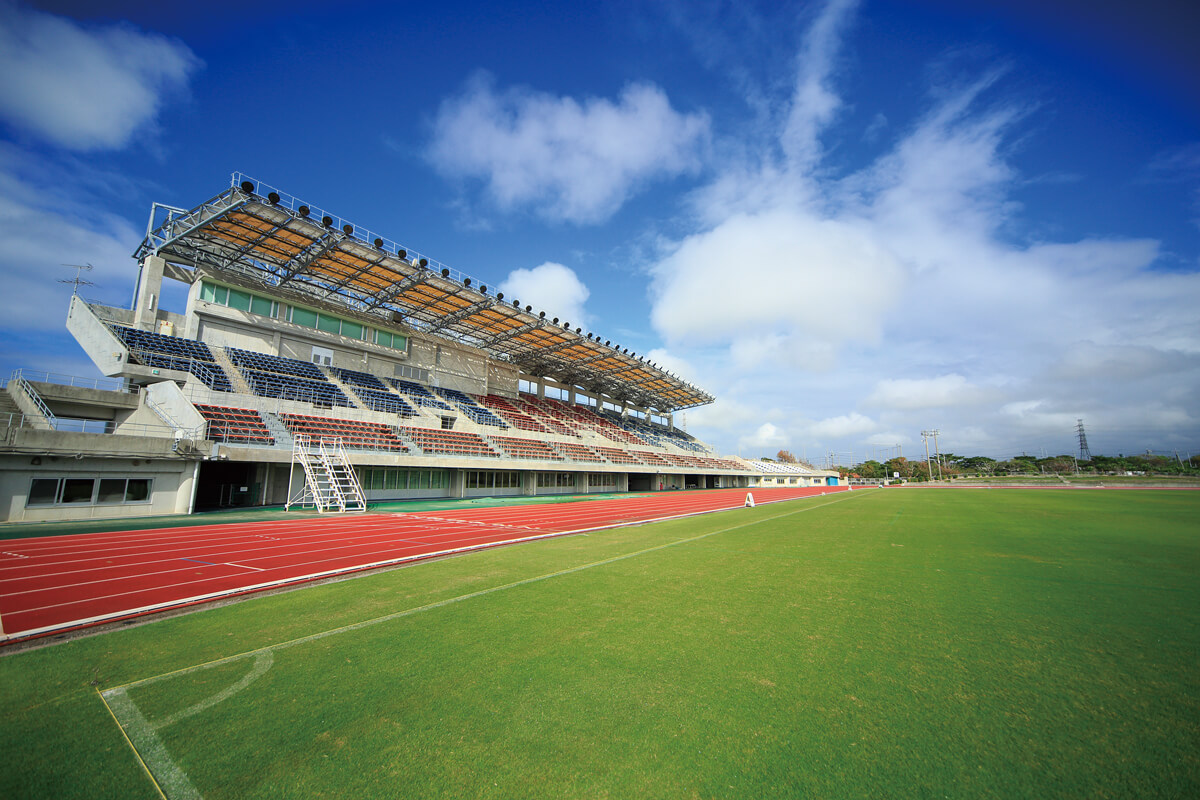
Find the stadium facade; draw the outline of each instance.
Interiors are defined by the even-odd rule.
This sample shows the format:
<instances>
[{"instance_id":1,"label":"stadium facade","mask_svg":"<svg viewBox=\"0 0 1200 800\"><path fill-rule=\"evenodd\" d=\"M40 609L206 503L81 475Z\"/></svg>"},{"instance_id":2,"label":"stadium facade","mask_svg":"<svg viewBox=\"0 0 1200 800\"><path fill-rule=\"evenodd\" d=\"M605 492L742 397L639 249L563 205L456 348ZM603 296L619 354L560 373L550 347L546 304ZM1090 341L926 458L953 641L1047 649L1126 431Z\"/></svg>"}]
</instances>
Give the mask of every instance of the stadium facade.
<instances>
[{"instance_id":1,"label":"stadium facade","mask_svg":"<svg viewBox=\"0 0 1200 800\"><path fill-rule=\"evenodd\" d=\"M0 394L0 519L32 521L186 513L201 509L300 503L326 510L353 510L381 500L657 491L702 488L837 484L837 473L722 456L675 425L677 412L712 402L711 395L624 347L502 294L430 258L236 172L228 189L190 210L154 204L145 239L137 251L138 281L131 309L115 308L72 297L66 327L106 378L84 380L19 369ZM164 279L189 286L183 314L159 308Z\"/></svg>"}]
</instances>

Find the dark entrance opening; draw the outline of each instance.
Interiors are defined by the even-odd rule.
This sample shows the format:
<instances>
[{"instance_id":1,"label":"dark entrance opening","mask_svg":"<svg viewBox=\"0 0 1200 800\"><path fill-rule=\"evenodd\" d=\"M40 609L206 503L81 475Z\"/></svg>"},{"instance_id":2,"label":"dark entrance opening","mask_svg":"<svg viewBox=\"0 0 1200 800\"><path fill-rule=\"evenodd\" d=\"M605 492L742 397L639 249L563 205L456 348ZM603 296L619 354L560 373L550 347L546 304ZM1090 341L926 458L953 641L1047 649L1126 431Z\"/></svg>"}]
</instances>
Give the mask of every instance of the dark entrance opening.
<instances>
[{"instance_id":1,"label":"dark entrance opening","mask_svg":"<svg viewBox=\"0 0 1200 800\"><path fill-rule=\"evenodd\" d=\"M629 473L629 492L645 492L657 489L657 485L653 483L654 475L646 473Z\"/></svg>"},{"instance_id":2,"label":"dark entrance opening","mask_svg":"<svg viewBox=\"0 0 1200 800\"><path fill-rule=\"evenodd\" d=\"M209 461L201 464L195 507L197 511L254 505L258 504L261 493L261 486L254 482L257 465L253 463L220 461Z\"/></svg>"}]
</instances>

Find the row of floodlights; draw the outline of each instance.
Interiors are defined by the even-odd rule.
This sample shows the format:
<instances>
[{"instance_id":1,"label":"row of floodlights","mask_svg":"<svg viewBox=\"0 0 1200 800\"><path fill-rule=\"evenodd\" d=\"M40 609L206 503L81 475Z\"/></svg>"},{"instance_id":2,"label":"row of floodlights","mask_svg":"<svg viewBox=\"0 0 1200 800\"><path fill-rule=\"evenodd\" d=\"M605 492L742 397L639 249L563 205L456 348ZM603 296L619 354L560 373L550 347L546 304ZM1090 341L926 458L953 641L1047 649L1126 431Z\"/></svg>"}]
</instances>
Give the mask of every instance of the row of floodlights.
<instances>
[{"instance_id":1,"label":"row of floodlights","mask_svg":"<svg viewBox=\"0 0 1200 800\"><path fill-rule=\"evenodd\" d=\"M606 340L603 344L623 354L630 355L658 370L657 365L634 353L630 354L628 347L622 350L619 345L613 346L610 340ZM256 187L253 182L246 180L239 186L244 193L254 195ZM274 191L270 191L265 198L273 205L278 205L281 197ZM295 210L303 218L308 218L311 212L307 205L301 205ZM412 265L424 268L428 266L427 258L413 259ZM333 218L325 214L320 222L327 228L332 228ZM355 228L347 222L341 229L348 236L352 236ZM590 341L600 342L599 337L589 331L585 337ZM373 242L376 248L382 249L384 242L377 236ZM396 254L401 259L407 259L407 250L399 249ZM469 288L472 282L471 278L465 276L462 282L465 287ZM451 271L447 268L442 268L441 275L448 279ZM513 307L520 310L520 301L515 299L511 301ZM486 295L487 285L479 285L478 291ZM501 291L495 296L498 301L504 301L504 295ZM570 330L570 322L563 322L562 326L564 330ZM527 313L532 313L532 305L526 305L524 309ZM540 311L539 318L543 320L546 318L546 311ZM554 317L551 324L558 325L559 317ZM582 327L575 327L575 333L582 334ZM679 377L669 372L672 377Z\"/></svg>"}]
</instances>

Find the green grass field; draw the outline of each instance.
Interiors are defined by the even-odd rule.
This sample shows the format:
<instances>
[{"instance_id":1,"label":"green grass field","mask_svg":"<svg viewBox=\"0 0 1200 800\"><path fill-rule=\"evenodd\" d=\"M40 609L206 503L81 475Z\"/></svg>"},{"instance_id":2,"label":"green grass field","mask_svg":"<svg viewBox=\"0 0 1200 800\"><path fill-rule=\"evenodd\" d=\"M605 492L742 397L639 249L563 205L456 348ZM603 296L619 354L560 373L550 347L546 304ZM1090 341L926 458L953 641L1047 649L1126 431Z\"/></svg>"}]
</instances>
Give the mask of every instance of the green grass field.
<instances>
[{"instance_id":1,"label":"green grass field","mask_svg":"<svg viewBox=\"0 0 1200 800\"><path fill-rule=\"evenodd\" d=\"M865 491L510 547L278 594L0 658L0 720L5 758L0 797L154 798L160 795L112 715L119 717L168 797L496 797L1197 797L1200 788L1200 492L885 489Z\"/></svg>"}]
</instances>

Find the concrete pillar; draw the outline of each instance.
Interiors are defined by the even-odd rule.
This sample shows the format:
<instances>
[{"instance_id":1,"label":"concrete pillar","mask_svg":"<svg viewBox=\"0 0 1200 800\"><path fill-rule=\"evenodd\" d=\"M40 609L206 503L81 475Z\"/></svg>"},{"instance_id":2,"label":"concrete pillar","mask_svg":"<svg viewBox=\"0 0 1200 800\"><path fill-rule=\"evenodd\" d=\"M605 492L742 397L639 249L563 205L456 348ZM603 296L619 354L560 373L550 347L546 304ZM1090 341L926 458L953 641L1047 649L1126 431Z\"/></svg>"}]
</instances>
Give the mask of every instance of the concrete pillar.
<instances>
[{"instance_id":1,"label":"concrete pillar","mask_svg":"<svg viewBox=\"0 0 1200 800\"><path fill-rule=\"evenodd\" d=\"M537 381L537 396L540 400L545 398L545 384L543 378L539 377Z\"/></svg>"},{"instance_id":2,"label":"concrete pillar","mask_svg":"<svg viewBox=\"0 0 1200 800\"><path fill-rule=\"evenodd\" d=\"M574 406L576 401L575 387L571 386L569 389L568 398L568 404Z\"/></svg>"},{"instance_id":3,"label":"concrete pillar","mask_svg":"<svg viewBox=\"0 0 1200 800\"><path fill-rule=\"evenodd\" d=\"M142 262L139 280L134 320L134 327L143 330L152 331L155 326L160 299L165 260L157 256L148 256Z\"/></svg>"}]
</instances>

